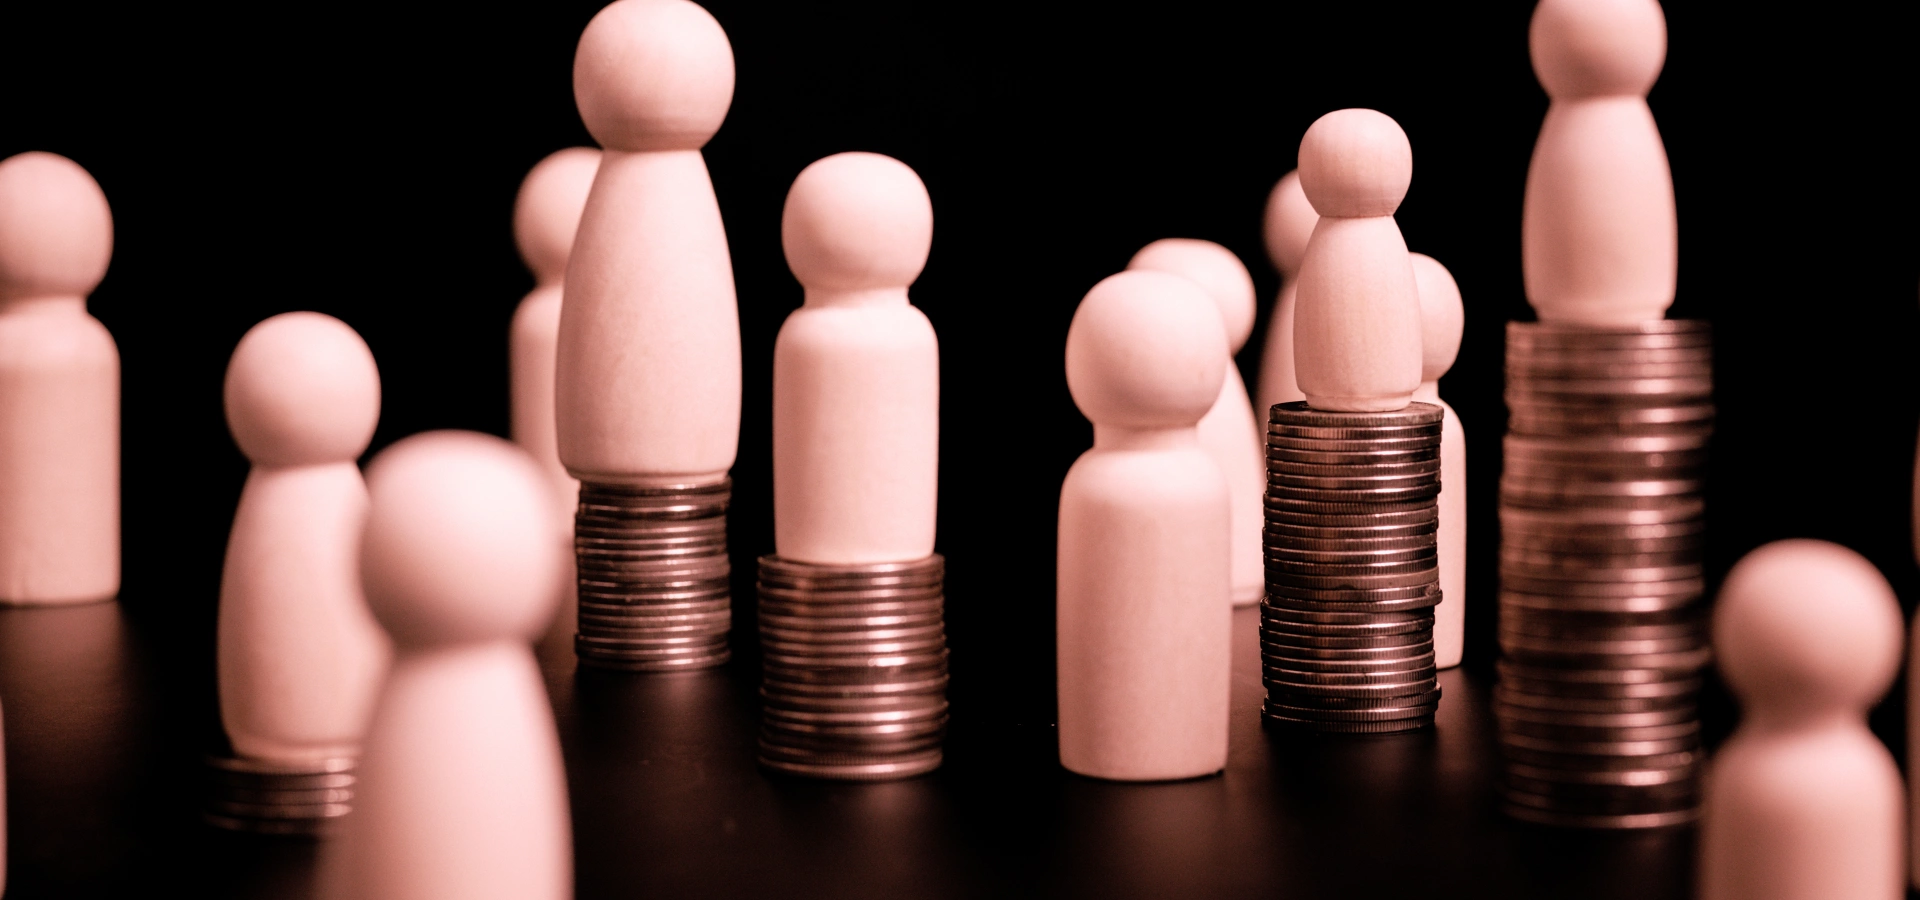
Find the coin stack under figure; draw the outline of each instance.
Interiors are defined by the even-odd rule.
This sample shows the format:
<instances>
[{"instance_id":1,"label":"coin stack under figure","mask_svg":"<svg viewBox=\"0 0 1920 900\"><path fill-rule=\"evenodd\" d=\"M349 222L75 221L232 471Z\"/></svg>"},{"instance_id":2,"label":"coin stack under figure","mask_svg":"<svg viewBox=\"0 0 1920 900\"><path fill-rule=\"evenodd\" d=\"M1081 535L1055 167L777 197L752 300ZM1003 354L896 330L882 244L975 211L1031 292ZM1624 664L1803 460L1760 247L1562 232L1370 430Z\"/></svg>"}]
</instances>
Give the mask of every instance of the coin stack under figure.
<instances>
[{"instance_id":1,"label":"coin stack under figure","mask_svg":"<svg viewBox=\"0 0 1920 900\"><path fill-rule=\"evenodd\" d=\"M201 816L206 822L223 829L261 834L318 836L333 833L344 815L351 811L356 780L354 756L287 764L262 759L208 755L205 759L207 766L207 800Z\"/></svg>"},{"instance_id":2,"label":"coin stack under figure","mask_svg":"<svg viewBox=\"0 0 1920 900\"><path fill-rule=\"evenodd\" d=\"M1430 727L1439 702L1433 638L1434 610L1440 599L1436 545L1443 409L1411 400L1422 379L1422 319L1411 257L1392 216L1410 183L1412 162L1407 136L1391 118L1371 110L1349 109L1325 115L1307 131L1300 148L1300 184L1318 215L1298 276L1295 319L1296 372L1305 400L1274 405L1269 414L1265 544L1268 596L1262 608L1261 639L1266 723L1321 732L1390 733Z\"/></svg>"},{"instance_id":3,"label":"coin stack under figure","mask_svg":"<svg viewBox=\"0 0 1920 900\"><path fill-rule=\"evenodd\" d=\"M658 671L719 665L730 657L727 641L731 619L731 569L727 553L726 526L731 479L711 484L669 485L621 485L584 482L581 486L574 533L578 598L578 632L574 641L580 663L598 668L634 671Z\"/></svg>"}]
</instances>

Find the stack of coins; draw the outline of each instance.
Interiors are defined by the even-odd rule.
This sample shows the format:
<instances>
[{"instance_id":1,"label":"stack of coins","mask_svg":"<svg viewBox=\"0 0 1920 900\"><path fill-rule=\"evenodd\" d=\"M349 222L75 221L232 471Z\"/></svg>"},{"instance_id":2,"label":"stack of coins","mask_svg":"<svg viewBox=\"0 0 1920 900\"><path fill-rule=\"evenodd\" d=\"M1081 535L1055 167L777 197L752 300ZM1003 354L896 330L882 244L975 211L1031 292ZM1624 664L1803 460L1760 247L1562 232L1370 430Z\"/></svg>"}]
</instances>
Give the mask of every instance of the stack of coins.
<instances>
[{"instance_id":1,"label":"stack of coins","mask_svg":"<svg viewBox=\"0 0 1920 900\"><path fill-rule=\"evenodd\" d=\"M351 808L355 782L353 758L328 759L300 765L282 765L259 760L210 755L206 759L209 781L203 819L212 825L229 830L262 834L314 836L326 834Z\"/></svg>"},{"instance_id":2,"label":"stack of coins","mask_svg":"<svg viewBox=\"0 0 1920 900\"><path fill-rule=\"evenodd\" d=\"M731 616L730 567L727 554L726 519L731 480L708 484L645 486L582 482L576 516L575 541L578 581L578 632L574 642L582 666L629 671L655 671L700 668L722 664L729 658L728 637Z\"/></svg>"},{"instance_id":3,"label":"stack of coins","mask_svg":"<svg viewBox=\"0 0 1920 900\"><path fill-rule=\"evenodd\" d=\"M1262 717L1270 724L1321 732L1390 733L1430 727L1439 701L1432 633L1435 606L1440 602L1436 549L1442 409L1420 401L1392 412L1328 412L1295 401L1271 408L1267 450L1269 481L1265 502L1266 599L1262 606L1261 645L1266 701Z\"/></svg>"},{"instance_id":4,"label":"stack of coins","mask_svg":"<svg viewBox=\"0 0 1920 900\"><path fill-rule=\"evenodd\" d=\"M1696 698L1710 654L1701 559L1704 506L1701 489L1712 419L1710 334L1705 322L1659 321L1607 329L1513 322L1508 329L1507 398L1511 414L1501 486L1500 678L1494 704L1503 754L1505 808L1516 819L1568 827L1633 828L1685 823L1696 815L1701 747Z\"/></svg>"},{"instance_id":5,"label":"stack of coins","mask_svg":"<svg viewBox=\"0 0 1920 900\"><path fill-rule=\"evenodd\" d=\"M814 565L765 556L759 561L759 625L764 671L760 761L768 768L791 774L840 780L871 781L910 777L939 767L949 710L945 694L948 677L944 624L944 559L937 554L916 562L866 565Z\"/></svg>"}]
</instances>

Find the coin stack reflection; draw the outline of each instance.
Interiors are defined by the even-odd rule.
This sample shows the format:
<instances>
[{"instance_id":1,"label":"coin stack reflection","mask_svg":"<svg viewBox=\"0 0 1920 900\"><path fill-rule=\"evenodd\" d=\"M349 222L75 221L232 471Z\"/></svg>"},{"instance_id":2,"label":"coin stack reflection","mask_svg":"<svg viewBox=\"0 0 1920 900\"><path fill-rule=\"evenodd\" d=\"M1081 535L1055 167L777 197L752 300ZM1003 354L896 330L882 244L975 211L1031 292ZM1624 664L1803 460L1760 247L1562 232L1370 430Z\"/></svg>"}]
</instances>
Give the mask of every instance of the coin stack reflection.
<instances>
[{"instance_id":1,"label":"coin stack reflection","mask_svg":"<svg viewBox=\"0 0 1920 900\"><path fill-rule=\"evenodd\" d=\"M948 713L945 691L948 679L943 610L944 559L938 553L918 562L859 565L800 564L771 555L759 559L759 623L764 669L760 762L771 769L798 775L845 780L884 780L917 775L939 767Z\"/></svg>"},{"instance_id":2,"label":"coin stack reflection","mask_svg":"<svg viewBox=\"0 0 1920 900\"><path fill-rule=\"evenodd\" d=\"M1434 608L1440 600L1436 550L1442 409L1420 401L1393 412L1326 412L1293 401L1272 407L1267 441L1269 483L1265 504L1266 600L1262 607L1261 640L1263 678L1268 694L1263 714L1268 723L1322 732L1387 733L1430 727L1439 701L1433 641Z\"/></svg>"},{"instance_id":3,"label":"coin stack reflection","mask_svg":"<svg viewBox=\"0 0 1920 900\"><path fill-rule=\"evenodd\" d=\"M730 624L730 566L727 555L726 518L732 480L702 485L637 486L582 482L574 534L578 572L578 629L575 653L583 666L628 671L657 671L698 668L722 664L729 658L727 640Z\"/></svg>"},{"instance_id":4,"label":"coin stack reflection","mask_svg":"<svg viewBox=\"0 0 1920 900\"><path fill-rule=\"evenodd\" d=\"M1501 541L1500 660L1495 710L1505 765L1504 794L1509 814L1523 820L1570 827L1655 828L1695 817L1701 749L1696 697L1710 656L1701 561L1704 506L1701 487L1712 420L1710 334L1705 322L1655 320L1637 325L1606 327L1510 322L1507 345L1507 399L1511 413L1500 492Z\"/></svg>"},{"instance_id":5,"label":"coin stack reflection","mask_svg":"<svg viewBox=\"0 0 1920 900\"><path fill-rule=\"evenodd\" d=\"M203 820L226 830L275 835L326 835L350 809L356 780L352 758L325 759L302 765L284 765L266 761L212 755L206 758L209 778Z\"/></svg>"}]
</instances>

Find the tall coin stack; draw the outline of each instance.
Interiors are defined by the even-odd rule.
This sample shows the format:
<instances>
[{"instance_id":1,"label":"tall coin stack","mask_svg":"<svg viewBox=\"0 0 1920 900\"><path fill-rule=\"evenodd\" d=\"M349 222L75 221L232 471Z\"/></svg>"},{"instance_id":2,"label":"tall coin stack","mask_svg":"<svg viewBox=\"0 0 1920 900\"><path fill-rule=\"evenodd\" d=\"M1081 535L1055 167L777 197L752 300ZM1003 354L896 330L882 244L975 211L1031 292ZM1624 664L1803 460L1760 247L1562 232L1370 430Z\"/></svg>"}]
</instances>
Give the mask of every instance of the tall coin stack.
<instances>
[{"instance_id":1,"label":"tall coin stack","mask_svg":"<svg viewBox=\"0 0 1920 900\"><path fill-rule=\"evenodd\" d=\"M583 666L627 671L659 671L710 667L729 659L728 638L731 612L730 567L727 554L726 517L732 480L700 485L641 486L582 482L574 534L578 576L578 629L575 653Z\"/></svg>"},{"instance_id":2,"label":"tall coin stack","mask_svg":"<svg viewBox=\"0 0 1920 900\"><path fill-rule=\"evenodd\" d=\"M208 780L203 820L222 829L260 834L314 836L327 834L350 810L356 781L354 758L327 759L299 765L283 765L262 760L220 756L207 756Z\"/></svg>"},{"instance_id":3,"label":"tall coin stack","mask_svg":"<svg viewBox=\"0 0 1920 900\"><path fill-rule=\"evenodd\" d=\"M764 669L760 762L769 768L794 775L852 781L874 781L910 777L939 767L947 720L948 653L944 635L944 559L938 553L917 562L863 565L800 564L769 555L759 561L759 624Z\"/></svg>"},{"instance_id":4,"label":"tall coin stack","mask_svg":"<svg viewBox=\"0 0 1920 900\"><path fill-rule=\"evenodd\" d=\"M1333 412L1310 409L1304 401L1273 406L1267 440L1269 483L1265 501L1266 599L1262 606L1261 643L1264 681L1268 694L1262 717L1270 724L1319 732L1390 733L1430 727L1439 701L1433 641L1434 608L1439 602L1436 542L1442 408L1419 401L1393 412Z\"/></svg>"},{"instance_id":5,"label":"tall coin stack","mask_svg":"<svg viewBox=\"0 0 1920 900\"><path fill-rule=\"evenodd\" d=\"M1508 814L1526 821L1566 827L1637 828L1683 823L1696 816L1701 748L1696 698L1710 654L1701 560L1704 506L1701 488L1712 421L1710 332L1705 322L1654 321L1614 328L1510 322L1507 345L1507 399L1511 413L1500 492L1501 546L1499 637L1502 651L1494 705L1505 766L1503 790Z\"/></svg>"}]
</instances>

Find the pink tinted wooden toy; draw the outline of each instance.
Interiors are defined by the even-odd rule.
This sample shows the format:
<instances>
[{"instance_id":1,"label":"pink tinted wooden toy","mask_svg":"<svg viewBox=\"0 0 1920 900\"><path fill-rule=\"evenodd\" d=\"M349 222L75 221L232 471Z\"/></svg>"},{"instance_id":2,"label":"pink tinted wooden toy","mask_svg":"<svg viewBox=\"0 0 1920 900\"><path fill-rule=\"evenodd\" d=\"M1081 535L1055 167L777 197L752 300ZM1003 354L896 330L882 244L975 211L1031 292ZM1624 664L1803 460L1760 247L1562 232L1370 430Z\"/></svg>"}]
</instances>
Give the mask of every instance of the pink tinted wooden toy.
<instances>
[{"instance_id":1,"label":"pink tinted wooden toy","mask_svg":"<svg viewBox=\"0 0 1920 900\"><path fill-rule=\"evenodd\" d=\"M554 370L565 273L579 221L599 163L600 150L575 146L557 151L539 162L524 179L514 208L514 234L521 256L535 278L535 287L522 301L513 317L510 335L511 390L511 430L512 438L546 467L556 488L556 502L564 529L570 530L579 485L559 462L554 420Z\"/></svg>"},{"instance_id":2,"label":"pink tinted wooden toy","mask_svg":"<svg viewBox=\"0 0 1920 900\"><path fill-rule=\"evenodd\" d=\"M312 311L277 315L258 324L243 337L230 360L225 386L226 413L233 436L252 464L234 519L223 570L218 621L217 664L222 721L237 755L291 765L356 756L388 653L387 640L365 608L356 558L366 510L366 492L356 460L370 442L379 415L380 383L374 359L361 337L341 321Z\"/></svg>"},{"instance_id":3,"label":"pink tinted wooden toy","mask_svg":"<svg viewBox=\"0 0 1920 900\"><path fill-rule=\"evenodd\" d=\"M1201 444L1216 461L1228 483L1232 514L1232 600L1237 605L1255 604L1264 596L1263 527L1263 499L1266 483L1264 424L1254 415L1243 380L1232 360L1252 332L1255 312L1254 284L1243 263L1228 249L1208 241L1172 238L1152 242L1137 253L1127 268L1162 271L1188 278L1201 286L1217 306L1227 330L1229 357L1219 397L1197 426Z\"/></svg>"},{"instance_id":4,"label":"pink tinted wooden toy","mask_svg":"<svg viewBox=\"0 0 1920 900\"><path fill-rule=\"evenodd\" d=\"M1287 173L1276 185L1269 197L1264 218L1264 238L1269 258L1282 277L1282 285L1274 303L1260 369L1256 418L1264 425L1272 405L1306 399L1298 387L1294 358L1294 327L1298 272L1318 216L1300 188L1298 170Z\"/></svg>"},{"instance_id":5,"label":"pink tinted wooden toy","mask_svg":"<svg viewBox=\"0 0 1920 900\"><path fill-rule=\"evenodd\" d=\"M816 161L800 173L789 191L783 216L782 241L789 267L805 288L804 306L790 315L779 332L774 355L773 420L775 542L777 554L785 560L823 564L858 564L918 560L933 554L937 495L939 383L938 342L927 317L909 303L908 286L918 277L930 251L934 218L926 189L911 168L889 157L870 153L841 153Z\"/></svg>"},{"instance_id":6,"label":"pink tinted wooden toy","mask_svg":"<svg viewBox=\"0 0 1920 900\"><path fill-rule=\"evenodd\" d=\"M562 553L550 536L556 531L549 483L533 458L504 440L466 432L434 432L407 438L379 454L368 469L370 509L360 549L360 568L369 607L395 643L394 665L381 690L360 762L356 808L323 863L322 896L339 900L561 900L572 896L570 823L562 761L548 697L530 647L554 612Z\"/></svg>"},{"instance_id":7,"label":"pink tinted wooden toy","mask_svg":"<svg viewBox=\"0 0 1920 900\"><path fill-rule=\"evenodd\" d=\"M1077 460L1063 482L1059 517L1057 630L1059 746L1063 766L1082 775L1129 781L1187 778L1219 772L1226 762L1230 655L1230 505L1225 478L1200 443L1195 426L1218 399L1227 361L1226 334L1216 306L1197 285L1183 278L1155 271L1126 271L1099 282L1079 305L1067 337L1067 383L1077 405L1094 426L1094 446Z\"/></svg>"},{"instance_id":8,"label":"pink tinted wooden toy","mask_svg":"<svg viewBox=\"0 0 1920 900\"><path fill-rule=\"evenodd\" d=\"M1441 492L1438 498L1439 527L1436 536L1442 599L1435 612L1434 639L1437 668L1449 668L1460 664L1464 649L1466 537L1466 447L1461 422L1452 407L1440 398L1438 381L1452 366L1458 353L1465 321L1459 286L1443 265L1425 254L1411 253L1410 258L1418 288L1422 317L1423 346L1422 383L1413 399L1438 405L1444 412L1441 443Z\"/></svg>"},{"instance_id":9,"label":"pink tinted wooden toy","mask_svg":"<svg viewBox=\"0 0 1920 900\"><path fill-rule=\"evenodd\" d=\"M580 224L567 270L556 357L556 415L558 454L570 473L581 480L617 484L696 484L722 481L735 460L740 410L740 354L738 316L726 237L701 148L721 124L731 102L734 63L727 38L710 14L689 0L619 0L597 13L581 37L574 65L575 98L586 127L605 149Z\"/></svg>"},{"instance_id":10,"label":"pink tinted wooden toy","mask_svg":"<svg viewBox=\"0 0 1920 900\"><path fill-rule=\"evenodd\" d=\"M112 252L113 223L106 197L88 173L69 159L49 153L28 151L0 162L0 603L28 605L72 603L112 599L120 584L119 483L119 357L111 334L86 311L87 296L104 278Z\"/></svg>"},{"instance_id":11,"label":"pink tinted wooden toy","mask_svg":"<svg viewBox=\"0 0 1920 900\"><path fill-rule=\"evenodd\" d=\"M1389 411L1406 407L1421 383L1421 321L1418 292L1404 240L1392 216L1410 185L1412 162L1407 136L1391 118L1369 109L1345 109L1324 115L1307 130L1299 151L1301 188L1319 215L1301 264L1296 301L1294 345L1297 382L1311 408L1336 411Z\"/></svg>"},{"instance_id":12,"label":"pink tinted wooden toy","mask_svg":"<svg viewBox=\"0 0 1920 900\"><path fill-rule=\"evenodd\" d=\"M1894 900L1904 896L1904 791L1895 761L1866 725L1866 710L1888 690L1901 662L1903 627L1898 603L1883 577L1869 562L1846 548L1820 541L1792 540L1765 545L1742 559L1729 574L1719 594L1713 629L1715 651L1722 675L1741 703L1744 718L1708 768L1700 843L1701 900Z\"/></svg>"},{"instance_id":13,"label":"pink tinted wooden toy","mask_svg":"<svg viewBox=\"0 0 1920 900\"><path fill-rule=\"evenodd\" d=\"M1551 99L1532 157L1524 196L1522 260L1525 290L1541 321L1618 326L1662 318L1674 296L1677 273L1677 230L1674 194L1667 155L1645 97L1661 71L1667 47L1664 16L1656 0L1541 0L1534 13L1529 35L1535 74Z\"/></svg>"}]
</instances>

